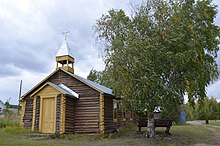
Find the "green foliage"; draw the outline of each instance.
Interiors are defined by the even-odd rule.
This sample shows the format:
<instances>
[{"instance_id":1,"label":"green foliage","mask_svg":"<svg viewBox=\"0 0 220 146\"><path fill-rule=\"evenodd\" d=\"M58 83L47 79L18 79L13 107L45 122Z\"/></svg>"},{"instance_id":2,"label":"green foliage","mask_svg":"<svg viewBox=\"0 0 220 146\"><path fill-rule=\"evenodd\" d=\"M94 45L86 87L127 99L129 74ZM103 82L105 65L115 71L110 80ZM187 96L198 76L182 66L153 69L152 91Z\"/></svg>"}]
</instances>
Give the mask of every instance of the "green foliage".
<instances>
[{"instance_id":1,"label":"green foliage","mask_svg":"<svg viewBox=\"0 0 220 146\"><path fill-rule=\"evenodd\" d=\"M31 130L29 130L22 128L18 126L8 126L4 128L4 131L9 134L18 134L31 132Z\"/></svg>"},{"instance_id":2,"label":"green foliage","mask_svg":"<svg viewBox=\"0 0 220 146\"><path fill-rule=\"evenodd\" d=\"M110 71L112 70L106 69L103 71L97 71L93 69L92 69L87 77L87 79L88 79L97 83L103 85L107 87L112 88L112 81L110 77Z\"/></svg>"},{"instance_id":3,"label":"green foliage","mask_svg":"<svg viewBox=\"0 0 220 146\"><path fill-rule=\"evenodd\" d=\"M188 103L185 105L186 109L185 107L186 111L186 117L188 121L190 121L198 119L198 113L199 115L198 111L199 113L198 108L198 102L196 102L194 106L194 107L189 104L191 103Z\"/></svg>"},{"instance_id":4,"label":"green foliage","mask_svg":"<svg viewBox=\"0 0 220 146\"><path fill-rule=\"evenodd\" d=\"M16 115L10 114L12 115L10 115L6 117L0 118L0 128L3 128L7 126L12 126L19 127L20 125L19 117Z\"/></svg>"},{"instance_id":5,"label":"green foliage","mask_svg":"<svg viewBox=\"0 0 220 146\"><path fill-rule=\"evenodd\" d=\"M8 122L8 121L0 119L0 128L3 128L9 125Z\"/></svg>"},{"instance_id":6,"label":"green foliage","mask_svg":"<svg viewBox=\"0 0 220 146\"><path fill-rule=\"evenodd\" d=\"M87 77L87 79L95 82L100 84L101 80L100 82L101 76L101 72L97 71L92 69Z\"/></svg>"},{"instance_id":7,"label":"green foliage","mask_svg":"<svg viewBox=\"0 0 220 146\"><path fill-rule=\"evenodd\" d=\"M219 119L220 115L220 106L219 106L217 101L216 98L212 97L209 99L209 105L211 113L210 114L209 119L214 120L215 119Z\"/></svg>"},{"instance_id":8,"label":"green foliage","mask_svg":"<svg viewBox=\"0 0 220 146\"><path fill-rule=\"evenodd\" d=\"M212 97L210 98L206 97L203 101L198 102L198 100L195 104L193 108L189 103L186 104L186 108L187 120L218 120L220 115L220 107L216 99L217 98Z\"/></svg>"},{"instance_id":9,"label":"green foliage","mask_svg":"<svg viewBox=\"0 0 220 146\"><path fill-rule=\"evenodd\" d=\"M106 67L105 71L109 78L111 86L115 94L123 96L128 108L136 111L138 110L145 111L143 110L153 111L156 106L164 107L168 111L167 114L176 109L177 110L178 106L183 103L183 96L187 91L190 103L194 103L195 99L203 100L206 96L205 89L210 82L217 78L218 74L217 65L215 61L217 55L219 40L219 27L213 23L217 13L216 5L212 4L210 0L193 1L181 0L176 1L172 0L149 0L136 8L133 16L127 16L123 10L111 10L100 18L95 25L95 34L104 46L103 50Z\"/></svg>"}]
</instances>

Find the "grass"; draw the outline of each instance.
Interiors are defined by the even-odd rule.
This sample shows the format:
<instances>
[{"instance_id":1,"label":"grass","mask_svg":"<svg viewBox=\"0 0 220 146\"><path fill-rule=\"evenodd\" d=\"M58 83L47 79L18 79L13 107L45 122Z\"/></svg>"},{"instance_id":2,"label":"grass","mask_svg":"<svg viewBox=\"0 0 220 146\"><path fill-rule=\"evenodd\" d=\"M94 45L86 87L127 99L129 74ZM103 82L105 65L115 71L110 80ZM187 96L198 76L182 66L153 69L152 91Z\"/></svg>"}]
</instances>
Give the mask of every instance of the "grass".
<instances>
[{"instance_id":1,"label":"grass","mask_svg":"<svg viewBox=\"0 0 220 146\"><path fill-rule=\"evenodd\" d=\"M22 129L17 127L10 127L0 128L0 145L12 146L60 146L71 145L82 146L80 145L87 146L109 146L116 145L118 146L123 145L127 145L131 146L136 145L140 146L149 145L155 146L158 145L173 145L171 146L180 145L189 145L199 143L206 143L211 144L211 141L209 140L214 134L213 132L208 130L202 126L180 125L176 126L172 126L170 131L173 135L168 135L164 134L164 128L156 128L157 135L158 136L154 139L143 138L143 133L137 133L137 127L133 125L129 125L118 132L106 138L104 138L98 135L84 135L80 134L70 135L63 135L59 138L51 137L52 136L41 137L35 136L28 131ZM142 131L147 130L144 127ZM166 137L162 140L161 139L162 137ZM167 139L170 138L171 140Z\"/></svg>"},{"instance_id":2,"label":"grass","mask_svg":"<svg viewBox=\"0 0 220 146\"><path fill-rule=\"evenodd\" d=\"M1 117L0 120L0 128L3 128L9 126L19 126L20 123L19 118L17 114L13 114L7 117L8 118L4 117Z\"/></svg>"},{"instance_id":3,"label":"grass","mask_svg":"<svg viewBox=\"0 0 220 146\"><path fill-rule=\"evenodd\" d=\"M211 125L220 126L220 120L211 120L210 123Z\"/></svg>"},{"instance_id":4,"label":"grass","mask_svg":"<svg viewBox=\"0 0 220 146\"><path fill-rule=\"evenodd\" d=\"M209 120L209 124L211 125L220 126L220 120ZM206 125L205 122L205 120L199 120L197 121L204 123L202 124Z\"/></svg>"}]
</instances>

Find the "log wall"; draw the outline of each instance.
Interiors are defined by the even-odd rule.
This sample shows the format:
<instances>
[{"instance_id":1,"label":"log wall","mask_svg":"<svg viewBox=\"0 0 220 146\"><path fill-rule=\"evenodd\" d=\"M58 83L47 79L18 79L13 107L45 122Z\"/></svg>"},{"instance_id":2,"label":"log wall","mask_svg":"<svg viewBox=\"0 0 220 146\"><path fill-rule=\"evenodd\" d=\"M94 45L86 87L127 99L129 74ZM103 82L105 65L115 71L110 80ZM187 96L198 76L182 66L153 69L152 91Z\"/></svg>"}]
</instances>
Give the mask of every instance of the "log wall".
<instances>
[{"instance_id":1,"label":"log wall","mask_svg":"<svg viewBox=\"0 0 220 146\"><path fill-rule=\"evenodd\" d=\"M78 80L66 73L62 71L58 71L58 72L53 75L53 76L48 79L48 81L52 82L58 85L58 84L62 83L63 84L77 93L81 96L87 97L96 96L97 96L98 98L99 94L98 92L87 85Z\"/></svg>"},{"instance_id":2,"label":"log wall","mask_svg":"<svg viewBox=\"0 0 220 146\"><path fill-rule=\"evenodd\" d=\"M28 94L25 98L27 100L26 105L26 111L24 115L23 122L24 120L24 127L29 128L31 128L31 123L33 112L33 100L28 97L37 90L48 81L58 85L59 84L61 83L65 85L80 95L79 99L75 99L74 105L72 102L71 99L67 98L67 102L66 110L66 114L65 114L67 118L65 124L65 129L66 133L99 133L99 124L100 101L99 99L100 93L94 89L78 80L61 70L59 70L53 75L48 79L43 82L34 90ZM113 103L112 96L108 96L104 95L104 115L104 125L105 133L114 131L117 127L117 123L113 123ZM60 120L58 117L60 117L60 113L56 113L56 131L61 128L58 127ZM59 103L58 105L59 100L57 100L57 111L59 111ZM74 117L74 120L68 121L69 118L69 120ZM74 116L72 116L72 113L75 113Z\"/></svg>"},{"instance_id":3,"label":"log wall","mask_svg":"<svg viewBox=\"0 0 220 146\"><path fill-rule=\"evenodd\" d=\"M74 101L75 102L74 98L70 97L66 97L66 111L65 115L66 113L65 119L66 117L65 122L65 133L74 133L74 129L75 125L74 124L75 118L74 113L75 115L75 109L74 111L75 106L74 103L75 105Z\"/></svg>"},{"instance_id":4,"label":"log wall","mask_svg":"<svg viewBox=\"0 0 220 146\"><path fill-rule=\"evenodd\" d=\"M105 133L107 133L115 131L117 127L117 122L113 122L113 98L109 96L105 96L104 101L104 125Z\"/></svg>"},{"instance_id":5,"label":"log wall","mask_svg":"<svg viewBox=\"0 0 220 146\"><path fill-rule=\"evenodd\" d=\"M55 129L56 133L60 133L60 122L61 108L61 94L60 94L58 95L57 96L56 110L56 131Z\"/></svg>"},{"instance_id":6,"label":"log wall","mask_svg":"<svg viewBox=\"0 0 220 146\"><path fill-rule=\"evenodd\" d=\"M74 131L76 133L98 133L99 131L99 92L98 92L92 88L78 80L66 73L62 71L59 71L53 75L49 80L49 81L54 83L57 84L62 83L80 95L79 99L76 99L74 103L75 103L75 112L74 109L74 105L68 105L68 110L66 108L67 113L70 114L67 112L70 110L75 113L74 119L73 124L74 122L74 129L70 128L72 123L66 123L67 132L69 133ZM68 115L69 117L67 118L69 118L73 115ZM66 103L70 104L67 102L66 102Z\"/></svg>"},{"instance_id":7,"label":"log wall","mask_svg":"<svg viewBox=\"0 0 220 146\"><path fill-rule=\"evenodd\" d=\"M33 112L33 98L27 97L26 100L26 104L25 111L23 119L24 124L24 128L32 129L30 128L32 128L32 124Z\"/></svg>"},{"instance_id":8,"label":"log wall","mask_svg":"<svg viewBox=\"0 0 220 146\"><path fill-rule=\"evenodd\" d=\"M99 131L99 97L88 97L80 96L80 98L75 101L75 133L98 133Z\"/></svg>"},{"instance_id":9,"label":"log wall","mask_svg":"<svg viewBox=\"0 0 220 146\"><path fill-rule=\"evenodd\" d=\"M35 124L34 127L35 125L34 129L35 131L39 131L39 127L40 113L40 96L37 96L36 99L36 109L35 120Z\"/></svg>"},{"instance_id":10,"label":"log wall","mask_svg":"<svg viewBox=\"0 0 220 146\"><path fill-rule=\"evenodd\" d=\"M122 115L124 114L123 110L118 109L118 121L117 125L118 127L122 127L130 123L131 121L132 123L131 116L131 112L127 110L126 112L125 110L125 117Z\"/></svg>"}]
</instances>

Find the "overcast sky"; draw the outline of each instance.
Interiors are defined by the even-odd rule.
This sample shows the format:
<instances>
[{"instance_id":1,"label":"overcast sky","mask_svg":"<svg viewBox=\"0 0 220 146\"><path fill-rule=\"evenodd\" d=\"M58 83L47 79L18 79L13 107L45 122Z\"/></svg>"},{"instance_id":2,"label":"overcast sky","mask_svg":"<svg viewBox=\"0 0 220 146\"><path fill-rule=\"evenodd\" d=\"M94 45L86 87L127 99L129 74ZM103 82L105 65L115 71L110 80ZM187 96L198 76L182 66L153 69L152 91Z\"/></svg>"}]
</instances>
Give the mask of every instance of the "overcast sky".
<instances>
[{"instance_id":1,"label":"overcast sky","mask_svg":"<svg viewBox=\"0 0 220 146\"><path fill-rule=\"evenodd\" d=\"M10 98L10 103L17 104L18 98L20 80L23 80L22 95L56 69L55 60L55 55L64 38L65 37L61 34L65 29L70 31L67 38L69 45L73 52L75 59L75 72L76 74L86 78L86 77L91 69L102 70L104 69L104 65L100 56L99 48L95 41L92 28L98 19L109 10L112 8L117 9L123 9L129 14L129 4L131 0L62 0L1 0L0 3L0 66L0 99L4 102ZM220 81L215 81L207 90L208 96L214 96L220 99ZM216 19L216 23L220 25L220 15ZM220 5L220 0L214 0L214 3ZM220 58L217 61L220 66Z\"/></svg>"}]
</instances>

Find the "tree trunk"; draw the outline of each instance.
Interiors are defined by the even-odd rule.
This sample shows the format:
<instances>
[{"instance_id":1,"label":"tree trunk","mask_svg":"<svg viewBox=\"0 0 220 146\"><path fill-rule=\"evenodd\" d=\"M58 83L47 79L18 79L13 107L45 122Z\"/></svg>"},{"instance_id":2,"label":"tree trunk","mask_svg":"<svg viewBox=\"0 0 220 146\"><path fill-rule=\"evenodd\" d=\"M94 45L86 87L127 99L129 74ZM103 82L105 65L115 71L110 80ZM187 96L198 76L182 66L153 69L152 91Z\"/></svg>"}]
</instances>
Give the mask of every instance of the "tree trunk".
<instances>
[{"instance_id":1,"label":"tree trunk","mask_svg":"<svg viewBox=\"0 0 220 146\"><path fill-rule=\"evenodd\" d=\"M154 125L154 113L149 113L148 116L148 129L146 135L148 138L154 138L156 135Z\"/></svg>"},{"instance_id":2,"label":"tree trunk","mask_svg":"<svg viewBox=\"0 0 220 146\"><path fill-rule=\"evenodd\" d=\"M209 124L209 120L207 119L205 120L206 124Z\"/></svg>"},{"instance_id":3,"label":"tree trunk","mask_svg":"<svg viewBox=\"0 0 220 146\"><path fill-rule=\"evenodd\" d=\"M210 116L206 115L205 122L207 124L209 124L209 117Z\"/></svg>"}]
</instances>

